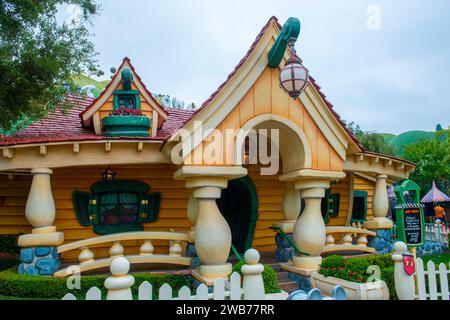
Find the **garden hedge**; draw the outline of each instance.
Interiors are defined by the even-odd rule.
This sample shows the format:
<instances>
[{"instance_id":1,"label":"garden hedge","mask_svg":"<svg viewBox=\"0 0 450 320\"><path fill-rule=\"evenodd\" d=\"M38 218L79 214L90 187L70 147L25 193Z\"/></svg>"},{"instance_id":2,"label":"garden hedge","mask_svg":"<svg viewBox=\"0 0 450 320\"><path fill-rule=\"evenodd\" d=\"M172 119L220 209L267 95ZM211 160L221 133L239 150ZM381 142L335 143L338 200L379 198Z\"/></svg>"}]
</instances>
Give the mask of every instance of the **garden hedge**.
<instances>
[{"instance_id":1,"label":"garden hedge","mask_svg":"<svg viewBox=\"0 0 450 320\"><path fill-rule=\"evenodd\" d=\"M63 279L48 277L24 276L17 274L17 268L13 268L0 273L0 295L9 297L51 299L59 300L68 293L73 293L79 300L84 299L87 291L94 286L98 287L102 292L104 299L106 296L106 290L104 287L104 281L109 276L81 276L81 289L69 290L67 286L67 279ZM192 287L192 281L189 276L179 275L153 274L134 274L135 279L135 283L132 288L133 295L137 295L138 287L142 282L147 281L153 285L153 299L157 299L157 293L159 289L164 283L168 283L176 292L184 286Z\"/></svg>"},{"instance_id":2,"label":"garden hedge","mask_svg":"<svg viewBox=\"0 0 450 320\"><path fill-rule=\"evenodd\" d=\"M368 267L372 265L376 265L380 267L381 271L381 279L386 282L389 289L391 300L397 300L394 277L394 263L389 253L385 255L377 255L366 257L346 259L344 257L335 255L328 257L324 259L319 272L325 276L330 276L349 281L361 283L366 282L370 276L366 272ZM450 261L450 254L446 254L442 255L434 255L421 257L425 265L428 261L432 260L437 266L441 263L445 263L447 266Z\"/></svg>"}]
</instances>

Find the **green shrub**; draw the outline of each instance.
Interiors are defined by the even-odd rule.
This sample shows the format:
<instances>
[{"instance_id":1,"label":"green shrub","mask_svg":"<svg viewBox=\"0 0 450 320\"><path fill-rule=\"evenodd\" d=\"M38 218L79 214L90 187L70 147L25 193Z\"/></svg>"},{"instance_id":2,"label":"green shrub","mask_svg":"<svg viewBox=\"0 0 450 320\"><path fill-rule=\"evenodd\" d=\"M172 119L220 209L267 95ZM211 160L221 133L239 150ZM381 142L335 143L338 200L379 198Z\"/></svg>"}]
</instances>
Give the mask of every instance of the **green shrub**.
<instances>
[{"instance_id":1,"label":"green shrub","mask_svg":"<svg viewBox=\"0 0 450 320\"><path fill-rule=\"evenodd\" d=\"M96 286L102 291L102 295L105 299L107 291L104 287L104 281L109 276L81 276L81 289L68 290L67 285L67 279L61 279L49 277L42 277L18 275L16 269L10 269L0 273L0 295L11 297L28 298L53 299L59 300L68 293L71 293L79 299L84 299L87 292L91 287ZM184 286L192 287L192 281L190 277L179 275L145 274L135 274L135 283L132 288L133 295L137 294L138 288L142 282L147 281L153 285L153 298L156 299L158 290L164 283L168 283L173 289L175 293Z\"/></svg>"},{"instance_id":2,"label":"green shrub","mask_svg":"<svg viewBox=\"0 0 450 320\"><path fill-rule=\"evenodd\" d=\"M279 293L281 292L281 290L278 283L277 278L276 272L273 269L273 268L267 265L264 265L264 270L262 275L264 284L265 292L266 294ZM233 266L233 272L237 272L242 276L241 268L245 263L244 261L240 261Z\"/></svg>"},{"instance_id":3,"label":"green shrub","mask_svg":"<svg viewBox=\"0 0 450 320\"><path fill-rule=\"evenodd\" d=\"M437 267L437 269L442 262L448 266L450 261L450 254L441 254L443 255L439 255L423 256L421 257L423 261L425 266L428 262L429 261L433 261L436 265Z\"/></svg>"},{"instance_id":4,"label":"green shrub","mask_svg":"<svg viewBox=\"0 0 450 320\"><path fill-rule=\"evenodd\" d=\"M395 288L394 271L394 267L389 267L381 270L381 277L383 281L385 281L389 289L390 297L391 300L398 300Z\"/></svg>"},{"instance_id":5,"label":"green shrub","mask_svg":"<svg viewBox=\"0 0 450 320\"><path fill-rule=\"evenodd\" d=\"M4 236L0 236L0 253L4 253L8 254L15 255L20 253L20 248L18 245L18 239L19 235L2 235Z\"/></svg>"},{"instance_id":6,"label":"green shrub","mask_svg":"<svg viewBox=\"0 0 450 320\"><path fill-rule=\"evenodd\" d=\"M3 271L11 268L14 266L18 266L20 263L19 259L11 257L12 258L0 258L0 271Z\"/></svg>"},{"instance_id":7,"label":"green shrub","mask_svg":"<svg viewBox=\"0 0 450 320\"><path fill-rule=\"evenodd\" d=\"M357 283L366 283L371 275L366 273L370 265L378 265L382 271L387 268L393 267L393 262L390 255L373 256L347 259L341 256L333 255L335 256L330 256L323 260L319 272L326 277L333 277Z\"/></svg>"}]
</instances>

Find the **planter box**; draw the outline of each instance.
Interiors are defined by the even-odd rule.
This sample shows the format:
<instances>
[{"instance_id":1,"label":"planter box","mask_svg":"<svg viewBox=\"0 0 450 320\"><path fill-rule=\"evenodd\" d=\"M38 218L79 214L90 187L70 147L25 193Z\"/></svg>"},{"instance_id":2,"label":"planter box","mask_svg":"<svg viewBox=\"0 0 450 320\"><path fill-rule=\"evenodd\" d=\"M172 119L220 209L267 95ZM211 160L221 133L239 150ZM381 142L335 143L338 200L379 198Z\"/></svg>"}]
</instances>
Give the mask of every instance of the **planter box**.
<instances>
[{"instance_id":1,"label":"planter box","mask_svg":"<svg viewBox=\"0 0 450 320\"><path fill-rule=\"evenodd\" d=\"M357 283L344 280L332 277L326 277L316 272L312 274L311 279L312 286L321 290L324 296L332 296L332 292L335 286L341 286L345 291L347 296L347 300L390 300L389 290L387 285L384 281L380 280L372 283Z\"/></svg>"},{"instance_id":2,"label":"planter box","mask_svg":"<svg viewBox=\"0 0 450 320\"><path fill-rule=\"evenodd\" d=\"M146 116L133 116L110 116L103 118L102 123L105 136L110 137L148 137L151 124L151 119Z\"/></svg>"}]
</instances>

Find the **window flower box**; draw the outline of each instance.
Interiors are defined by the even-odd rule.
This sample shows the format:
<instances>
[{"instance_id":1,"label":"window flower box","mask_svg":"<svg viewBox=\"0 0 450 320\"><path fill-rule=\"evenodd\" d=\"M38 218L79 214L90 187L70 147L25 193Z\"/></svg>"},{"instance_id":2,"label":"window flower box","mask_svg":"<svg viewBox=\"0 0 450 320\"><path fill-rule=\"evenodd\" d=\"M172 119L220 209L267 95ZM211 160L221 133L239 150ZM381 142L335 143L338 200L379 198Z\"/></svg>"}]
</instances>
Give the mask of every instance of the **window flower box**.
<instances>
[{"instance_id":1,"label":"window flower box","mask_svg":"<svg viewBox=\"0 0 450 320\"><path fill-rule=\"evenodd\" d=\"M110 137L148 137L151 125L151 121L150 117L145 116L133 115L113 115L103 118L102 123L105 136Z\"/></svg>"},{"instance_id":2,"label":"window flower box","mask_svg":"<svg viewBox=\"0 0 450 320\"><path fill-rule=\"evenodd\" d=\"M389 300L390 298L389 290L387 285L384 281L380 280L368 283L358 283L332 277L327 277L317 272L311 275L311 283L314 288L320 289L323 295L329 296L333 296L333 290L336 286L340 286L344 289L347 296L347 300Z\"/></svg>"}]
</instances>

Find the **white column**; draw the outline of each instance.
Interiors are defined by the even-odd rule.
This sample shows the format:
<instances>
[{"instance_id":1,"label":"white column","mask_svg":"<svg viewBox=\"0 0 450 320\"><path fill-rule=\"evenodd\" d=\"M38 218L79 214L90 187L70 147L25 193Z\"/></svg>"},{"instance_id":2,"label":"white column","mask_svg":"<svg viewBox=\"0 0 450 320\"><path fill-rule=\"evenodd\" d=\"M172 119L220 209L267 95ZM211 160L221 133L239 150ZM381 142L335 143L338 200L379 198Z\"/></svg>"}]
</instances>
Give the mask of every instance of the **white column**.
<instances>
[{"instance_id":1,"label":"white column","mask_svg":"<svg viewBox=\"0 0 450 320\"><path fill-rule=\"evenodd\" d=\"M292 233L296 222L300 213L301 209L301 200L300 191L295 188L295 183L291 182L287 182L286 185L283 201L283 211L284 219L282 223L276 223L272 226L280 228L286 233Z\"/></svg>"},{"instance_id":2,"label":"white column","mask_svg":"<svg viewBox=\"0 0 450 320\"><path fill-rule=\"evenodd\" d=\"M378 175L376 178L376 184L373 197L372 209L374 218L366 223L365 227L369 229L389 229L393 227L393 222L386 217L389 209L389 204L386 181L388 177L385 175Z\"/></svg>"},{"instance_id":3,"label":"white column","mask_svg":"<svg viewBox=\"0 0 450 320\"><path fill-rule=\"evenodd\" d=\"M25 216L33 228L31 235L24 235L19 238L19 246L24 247L47 246L57 246L63 243L64 239L64 234L60 232L56 232L56 228L54 225L56 213L55 204L52 193L50 177L53 172L51 169L45 168L38 168L31 171L33 178L32 183L27 201L25 212Z\"/></svg>"},{"instance_id":4,"label":"white column","mask_svg":"<svg viewBox=\"0 0 450 320\"><path fill-rule=\"evenodd\" d=\"M198 218L198 199L196 199L192 193L190 196L188 203L187 210L187 216L192 226L191 225L190 238L190 243L193 243L195 240L195 231Z\"/></svg>"},{"instance_id":5,"label":"white column","mask_svg":"<svg viewBox=\"0 0 450 320\"><path fill-rule=\"evenodd\" d=\"M325 191L330 185L329 181L300 181L295 184L295 188L301 191L301 196L305 202L305 208L303 212L300 216L295 225L293 235L293 240L299 250L308 254L311 256L298 256L293 258L293 267L307 271L316 271L322 262L321 254L326 244L326 227L322 217L321 208L321 202L325 195Z\"/></svg>"},{"instance_id":6,"label":"white column","mask_svg":"<svg viewBox=\"0 0 450 320\"><path fill-rule=\"evenodd\" d=\"M220 198L221 194L221 190L227 187L227 179L223 178L208 178L200 177L198 178L189 178L186 182L187 187L193 189L193 196L198 202L198 214L195 231L195 245L198 257L200 258L201 264L199 271L201 277L207 279L214 279L228 276L232 270L231 264L227 263L231 247L232 240L230 227L217 207L216 200Z\"/></svg>"},{"instance_id":7,"label":"white column","mask_svg":"<svg viewBox=\"0 0 450 320\"><path fill-rule=\"evenodd\" d=\"M26 206L25 214L27 219L33 227L35 229L52 227L54 224L56 212L55 208L55 204L52 193L50 177L53 172L51 169L43 168L38 169L33 169L32 172L33 178L31 187Z\"/></svg>"}]
</instances>

